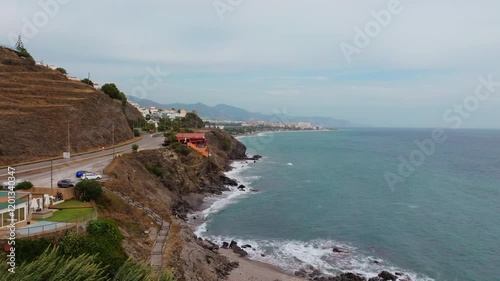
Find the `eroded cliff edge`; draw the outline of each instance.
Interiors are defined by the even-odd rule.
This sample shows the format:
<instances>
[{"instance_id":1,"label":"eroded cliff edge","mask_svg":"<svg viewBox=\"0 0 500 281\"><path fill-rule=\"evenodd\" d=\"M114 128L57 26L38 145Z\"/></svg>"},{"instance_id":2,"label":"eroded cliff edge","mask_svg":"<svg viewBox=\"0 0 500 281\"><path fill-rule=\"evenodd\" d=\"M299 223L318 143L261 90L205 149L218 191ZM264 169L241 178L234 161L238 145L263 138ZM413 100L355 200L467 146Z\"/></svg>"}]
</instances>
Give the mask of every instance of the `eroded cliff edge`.
<instances>
[{"instance_id":1,"label":"eroded cliff edge","mask_svg":"<svg viewBox=\"0 0 500 281\"><path fill-rule=\"evenodd\" d=\"M124 244L128 254L139 260L148 260L154 243L154 235L158 228L143 212L133 205L125 203L116 193L128 197L153 211L170 224L170 229L163 253L163 266L174 270L179 280L220 280L226 276L234 266L224 257L211 250L209 242L199 240L193 233L186 222L186 215L195 207L186 200L197 194L201 196L219 193L227 189L224 184L229 180L223 174L229 169L231 160L246 158L246 147L232 136L222 130L210 130L206 134L212 157L205 157L192 150L187 156L177 152L171 147L129 154L115 159L105 172L112 179L106 185L108 191L97 203L101 214L117 221L126 238Z\"/></svg>"}]
</instances>

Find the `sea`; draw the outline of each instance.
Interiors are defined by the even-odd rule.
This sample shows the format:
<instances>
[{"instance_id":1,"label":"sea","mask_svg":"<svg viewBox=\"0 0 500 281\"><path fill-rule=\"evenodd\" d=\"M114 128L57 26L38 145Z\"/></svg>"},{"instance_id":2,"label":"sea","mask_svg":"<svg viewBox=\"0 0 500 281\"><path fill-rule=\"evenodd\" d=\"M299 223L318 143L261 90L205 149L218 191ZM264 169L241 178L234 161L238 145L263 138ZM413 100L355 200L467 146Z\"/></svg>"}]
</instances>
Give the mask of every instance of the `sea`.
<instances>
[{"instance_id":1,"label":"sea","mask_svg":"<svg viewBox=\"0 0 500 281\"><path fill-rule=\"evenodd\" d=\"M239 245L250 244L253 249L248 249L250 258L275 265L292 274L298 269L311 265L328 274L351 272L373 277L383 270L406 273L412 280L464 280L485 281L500 280L500 130L458 129L439 130L431 129L360 129L328 131L277 132L238 138L247 146L249 155L258 154L264 157L260 160L235 162L228 175L247 187L244 192L234 188L220 196L207 199L210 206L199 214L206 220L195 229L197 234L220 244L224 241L238 240ZM344 253L333 253L334 246L342 249Z\"/></svg>"}]
</instances>

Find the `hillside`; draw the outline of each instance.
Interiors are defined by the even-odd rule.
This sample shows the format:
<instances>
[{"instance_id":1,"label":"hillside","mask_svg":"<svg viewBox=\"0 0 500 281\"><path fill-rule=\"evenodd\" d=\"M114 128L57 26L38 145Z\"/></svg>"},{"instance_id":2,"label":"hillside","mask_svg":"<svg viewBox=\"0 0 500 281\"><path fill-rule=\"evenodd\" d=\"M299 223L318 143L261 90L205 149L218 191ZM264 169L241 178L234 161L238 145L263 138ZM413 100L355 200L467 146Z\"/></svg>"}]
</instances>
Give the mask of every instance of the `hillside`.
<instances>
[{"instance_id":1,"label":"hillside","mask_svg":"<svg viewBox=\"0 0 500 281\"><path fill-rule=\"evenodd\" d=\"M188 104L177 103L167 104L162 104L146 99L142 99L132 96L126 96L129 100L137 103L145 107L154 106L160 108L168 108L185 109L189 111L193 110L197 110L200 116L207 119L216 120L254 121L281 122L309 122L317 126L328 128L359 127L360 125L351 123L350 121L346 120L337 119L329 117L301 117L284 114L276 114L270 115L254 112L250 112L244 109L224 104L219 104L215 106L209 106L202 103Z\"/></svg>"},{"instance_id":2,"label":"hillside","mask_svg":"<svg viewBox=\"0 0 500 281\"><path fill-rule=\"evenodd\" d=\"M104 172L112 178L106 185L109 191L117 192L132 199L160 215L162 219L167 221L172 225L163 254L163 263L164 267L173 269L179 280L195 280L214 281L223 280L228 273L234 266L224 257L209 249L210 243L199 240L192 232L185 220L188 212L194 208L204 196L225 190L223 172L227 170L230 159L240 159L246 156L246 147L224 131L216 130L207 133L208 142L214 157L206 158L194 151L187 155L178 154L172 148L144 151L137 153L125 155L116 159ZM110 192L106 192L104 196L97 203L101 216L108 217L116 220L125 236L124 245L128 255L140 260L148 260L153 245L143 231L153 227L144 216L134 211L134 206L126 206ZM231 144L224 149L224 143Z\"/></svg>"},{"instance_id":3,"label":"hillside","mask_svg":"<svg viewBox=\"0 0 500 281\"><path fill-rule=\"evenodd\" d=\"M112 127L115 126L115 144L133 138L133 133L129 123L140 118L140 113L130 105L124 110L119 102L114 100L79 81L71 81L59 72L42 66L33 65L27 60L21 58L11 50L0 47L0 165L7 165L62 155L68 149L68 130L70 136L69 140L71 154L83 152L112 144Z\"/></svg>"}]
</instances>

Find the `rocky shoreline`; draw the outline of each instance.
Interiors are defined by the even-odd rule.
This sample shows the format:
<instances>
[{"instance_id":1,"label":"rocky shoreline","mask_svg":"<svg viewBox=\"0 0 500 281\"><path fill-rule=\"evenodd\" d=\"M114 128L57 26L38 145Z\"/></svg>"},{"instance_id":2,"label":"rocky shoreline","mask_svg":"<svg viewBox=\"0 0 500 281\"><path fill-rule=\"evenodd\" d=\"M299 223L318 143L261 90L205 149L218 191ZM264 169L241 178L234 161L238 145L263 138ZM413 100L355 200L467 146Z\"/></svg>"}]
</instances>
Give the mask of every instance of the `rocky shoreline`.
<instances>
[{"instance_id":1,"label":"rocky shoreline","mask_svg":"<svg viewBox=\"0 0 500 281\"><path fill-rule=\"evenodd\" d=\"M296 270L293 275L285 273L280 269L272 268L270 270L275 270L277 274L283 274L285 280L295 280L295 278L300 278L301 280L320 281L384 281L388 280L393 281L412 281L412 279L406 274L399 272L392 273L386 270L381 271L378 276L369 278L359 274L348 272L335 276L325 274L311 265ZM204 248L218 254L222 251L231 252L240 259L248 259L248 250L255 250L250 244L238 245L238 242L233 240L223 242L221 246L211 241L198 237L198 239ZM237 180L230 178L225 174L220 176L220 182L227 186L236 187L240 191L245 191L246 186L242 185ZM233 159L233 163L237 161L256 161L262 158L259 154L251 157L242 157L238 159ZM339 247L332 247L332 254L347 254L346 250ZM238 267L240 262L232 262L233 266L233 270ZM196 224L192 225L193 229L201 223L204 223L199 221ZM259 254L264 258L265 254ZM379 263L378 261L374 261L374 263ZM232 274L228 271L229 276ZM199 218L195 215L196 219ZM273 267L270 263L269 266Z\"/></svg>"}]
</instances>

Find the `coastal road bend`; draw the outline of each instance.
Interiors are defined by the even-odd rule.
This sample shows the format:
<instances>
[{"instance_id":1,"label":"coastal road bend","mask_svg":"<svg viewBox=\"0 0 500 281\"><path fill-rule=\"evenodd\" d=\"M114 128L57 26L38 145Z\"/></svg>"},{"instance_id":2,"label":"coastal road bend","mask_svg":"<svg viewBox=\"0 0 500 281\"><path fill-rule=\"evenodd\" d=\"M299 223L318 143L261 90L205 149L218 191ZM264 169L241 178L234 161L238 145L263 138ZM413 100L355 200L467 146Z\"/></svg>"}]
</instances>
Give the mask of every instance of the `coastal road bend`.
<instances>
[{"instance_id":1,"label":"coastal road bend","mask_svg":"<svg viewBox=\"0 0 500 281\"><path fill-rule=\"evenodd\" d=\"M82 170L96 172L102 174L103 169L113 160L113 149L110 148L105 150L72 157L69 159L58 159L52 161L52 186L57 188L57 181L61 179L69 179L76 180L75 171ZM12 165L16 170L16 178L31 181L37 187L51 187L51 160L42 162L19 166ZM160 148L164 139L163 134L159 133L158 134L146 135L139 141L118 147L114 149L115 155L131 151L131 146L136 143L139 147L139 151ZM0 181L4 182L7 178L7 167L0 172Z\"/></svg>"}]
</instances>

